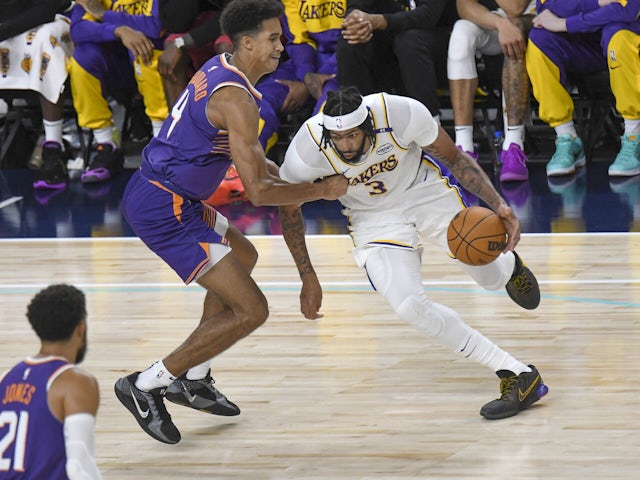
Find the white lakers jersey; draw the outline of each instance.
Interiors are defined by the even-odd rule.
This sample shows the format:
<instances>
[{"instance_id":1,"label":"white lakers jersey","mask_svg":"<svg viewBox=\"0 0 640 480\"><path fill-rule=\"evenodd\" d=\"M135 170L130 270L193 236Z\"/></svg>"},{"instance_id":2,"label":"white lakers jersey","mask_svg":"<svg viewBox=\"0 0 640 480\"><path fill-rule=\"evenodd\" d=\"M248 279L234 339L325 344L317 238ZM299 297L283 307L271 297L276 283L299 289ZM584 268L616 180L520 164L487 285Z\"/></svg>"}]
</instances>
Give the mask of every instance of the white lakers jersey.
<instances>
[{"instance_id":1,"label":"white lakers jersey","mask_svg":"<svg viewBox=\"0 0 640 480\"><path fill-rule=\"evenodd\" d=\"M325 147L322 143L322 112L306 121L296 134L287 151L279 173L284 180L295 183L311 181L338 173L344 174L349 180L349 188L340 201L351 212L393 207L410 187L424 178L424 170L420 174L423 153L421 147L430 145L436 140L439 126L426 107L415 99L381 93L364 96L364 101L372 116L376 134L373 145L363 155L358 166L345 163L330 144Z\"/></svg>"}]
</instances>

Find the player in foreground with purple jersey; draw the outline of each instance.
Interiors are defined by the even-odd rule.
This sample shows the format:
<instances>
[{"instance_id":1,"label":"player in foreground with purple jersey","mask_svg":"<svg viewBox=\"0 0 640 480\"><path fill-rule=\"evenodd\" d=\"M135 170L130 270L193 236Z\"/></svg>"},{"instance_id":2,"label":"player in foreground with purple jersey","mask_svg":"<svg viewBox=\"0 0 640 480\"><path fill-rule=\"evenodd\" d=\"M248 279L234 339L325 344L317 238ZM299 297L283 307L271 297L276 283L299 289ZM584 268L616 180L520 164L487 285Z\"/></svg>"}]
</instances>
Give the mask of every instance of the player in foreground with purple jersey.
<instances>
[{"instance_id":1,"label":"player in foreground with purple jersey","mask_svg":"<svg viewBox=\"0 0 640 480\"><path fill-rule=\"evenodd\" d=\"M213 414L238 415L239 409L214 388L210 372L210 360L262 325L268 317L267 300L250 275L258 257L255 248L226 218L204 203L219 185L233 160L249 199L255 205L292 205L320 199L335 200L347 191L347 179L341 175L334 175L314 183L290 184L277 177L277 167L266 159L258 137L260 92L253 86L262 76L275 70L282 52L280 17L284 10L280 1L272 0L233 0L221 13L221 26L234 43L234 53L216 56L202 66L179 97L160 132L143 151L143 163L127 185L122 204L123 215L143 242L177 272L186 284L195 281L207 290L200 324L182 345L141 373L136 372L117 380L115 387L116 395L150 436L164 443L178 443L181 437L164 405L164 399ZM303 279L302 310L310 319L317 315L318 284ZM294 258L302 275L305 268L303 250L294 247ZM301 215L291 214L286 219L294 218L301 222ZM284 207L289 213L299 207Z\"/></svg>"},{"instance_id":2,"label":"player in foreground with purple jersey","mask_svg":"<svg viewBox=\"0 0 640 480\"><path fill-rule=\"evenodd\" d=\"M47 287L34 296L27 309L27 318L41 342L41 348L36 356L25 358L0 378L0 478L10 480L74 480L78 479L95 480L102 478L94 459L94 423L99 404L99 387L95 377L75 366L84 359L87 345L86 335L87 329L85 299L83 292L72 286L60 284Z\"/></svg>"}]
</instances>

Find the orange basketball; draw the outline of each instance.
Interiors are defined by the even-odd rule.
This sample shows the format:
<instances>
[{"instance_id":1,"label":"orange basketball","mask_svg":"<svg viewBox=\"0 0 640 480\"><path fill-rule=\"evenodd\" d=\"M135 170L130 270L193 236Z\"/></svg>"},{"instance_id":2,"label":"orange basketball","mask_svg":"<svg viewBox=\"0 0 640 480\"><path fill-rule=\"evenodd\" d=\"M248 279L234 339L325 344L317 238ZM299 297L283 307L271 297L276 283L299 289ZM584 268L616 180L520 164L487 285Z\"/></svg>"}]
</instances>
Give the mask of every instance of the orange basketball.
<instances>
[{"instance_id":1,"label":"orange basketball","mask_svg":"<svg viewBox=\"0 0 640 480\"><path fill-rule=\"evenodd\" d=\"M487 208L475 206L464 209L457 213L450 222L447 232L447 239L449 248L454 257L465 264L477 266L488 264L500 255L506 245L507 238L505 226L496 213Z\"/></svg>"}]
</instances>

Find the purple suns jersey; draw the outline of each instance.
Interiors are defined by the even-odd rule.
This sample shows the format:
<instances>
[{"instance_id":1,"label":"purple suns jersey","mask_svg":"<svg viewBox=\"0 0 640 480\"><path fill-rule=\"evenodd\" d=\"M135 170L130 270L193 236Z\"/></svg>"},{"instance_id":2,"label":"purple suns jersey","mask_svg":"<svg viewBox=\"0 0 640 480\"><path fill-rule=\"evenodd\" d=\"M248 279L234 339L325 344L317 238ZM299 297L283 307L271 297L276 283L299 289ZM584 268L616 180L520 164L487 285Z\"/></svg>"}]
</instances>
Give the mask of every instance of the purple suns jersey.
<instances>
[{"instance_id":1,"label":"purple suns jersey","mask_svg":"<svg viewBox=\"0 0 640 480\"><path fill-rule=\"evenodd\" d=\"M167 188L182 196L195 200L204 200L209 198L223 179L231 161L228 132L212 125L206 115L207 103L213 93L222 87L233 87L242 88L258 102L262 97L259 91L254 88L242 72L229 63L229 58L225 53L211 59L195 74L174 105L170 115L164 122L159 135L151 140L143 152L142 176L150 180L157 180Z\"/></svg>"},{"instance_id":2,"label":"purple suns jersey","mask_svg":"<svg viewBox=\"0 0 640 480\"><path fill-rule=\"evenodd\" d=\"M38 359L29 358L13 367L0 381L0 480L66 480L66 456L62 422L54 417L49 408L47 393L52 382L63 372L74 366L58 356Z\"/></svg>"}]
</instances>

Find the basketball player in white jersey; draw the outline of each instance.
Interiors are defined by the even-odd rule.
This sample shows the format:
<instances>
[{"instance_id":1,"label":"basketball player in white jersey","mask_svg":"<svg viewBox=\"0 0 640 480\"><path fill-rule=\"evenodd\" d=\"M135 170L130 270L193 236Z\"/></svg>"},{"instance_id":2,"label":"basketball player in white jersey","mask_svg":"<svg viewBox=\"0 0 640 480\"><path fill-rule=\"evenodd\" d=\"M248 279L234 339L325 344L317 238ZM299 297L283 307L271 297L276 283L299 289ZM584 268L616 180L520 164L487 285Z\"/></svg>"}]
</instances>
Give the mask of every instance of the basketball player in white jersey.
<instances>
[{"instance_id":1,"label":"basketball player in white jersey","mask_svg":"<svg viewBox=\"0 0 640 480\"><path fill-rule=\"evenodd\" d=\"M493 291L505 287L510 297L525 309L535 309L541 300L536 278L513 251L520 238L520 225L512 210L500 196L476 161L456 148L452 140L437 123L424 105L414 99L380 93L363 97L355 87L343 87L329 95L323 110L303 124L291 142L280 170L280 176L290 182L306 182L340 173L350 179L347 193L340 198L355 247L354 256L357 264L365 269L373 287L387 300L398 315L449 348L492 369L500 378L501 397L483 406L480 412L487 420L513 416L540 399L548 391L536 367L522 363L466 324L454 310L428 299L422 284L421 269L422 241L429 241L448 253L446 229L453 216L466 206L460 191L443 172L441 164L449 169L464 188L481 199L501 217L508 231L508 242L504 252L494 261L484 266L459 265L483 288Z\"/></svg>"}]
</instances>

